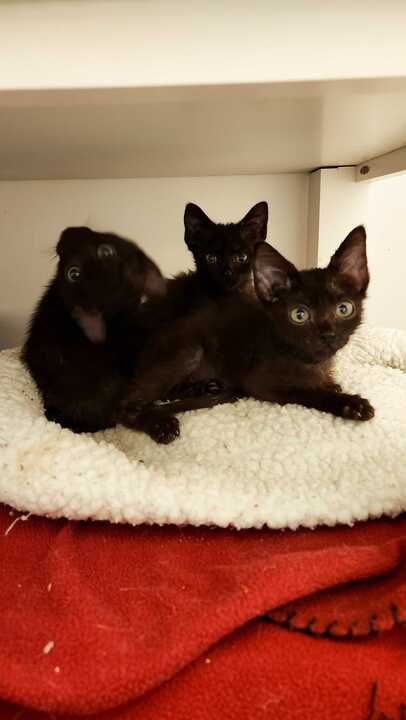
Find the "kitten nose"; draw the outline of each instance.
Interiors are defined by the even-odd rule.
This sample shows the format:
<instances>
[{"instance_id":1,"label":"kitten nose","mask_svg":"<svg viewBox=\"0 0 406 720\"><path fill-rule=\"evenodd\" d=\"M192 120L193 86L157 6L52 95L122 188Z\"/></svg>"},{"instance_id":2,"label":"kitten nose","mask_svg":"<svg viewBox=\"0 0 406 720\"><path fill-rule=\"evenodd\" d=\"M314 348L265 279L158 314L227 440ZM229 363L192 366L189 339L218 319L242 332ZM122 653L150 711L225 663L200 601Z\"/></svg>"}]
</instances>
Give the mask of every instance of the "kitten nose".
<instances>
[{"instance_id":1,"label":"kitten nose","mask_svg":"<svg viewBox=\"0 0 406 720\"><path fill-rule=\"evenodd\" d=\"M329 341L333 340L335 337L335 332L330 330L326 331L324 331L320 333L320 337L324 340Z\"/></svg>"},{"instance_id":2,"label":"kitten nose","mask_svg":"<svg viewBox=\"0 0 406 720\"><path fill-rule=\"evenodd\" d=\"M225 268L223 272L224 276L228 277L232 275L232 270L229 268Z\"/></svg>"}]
</instances>

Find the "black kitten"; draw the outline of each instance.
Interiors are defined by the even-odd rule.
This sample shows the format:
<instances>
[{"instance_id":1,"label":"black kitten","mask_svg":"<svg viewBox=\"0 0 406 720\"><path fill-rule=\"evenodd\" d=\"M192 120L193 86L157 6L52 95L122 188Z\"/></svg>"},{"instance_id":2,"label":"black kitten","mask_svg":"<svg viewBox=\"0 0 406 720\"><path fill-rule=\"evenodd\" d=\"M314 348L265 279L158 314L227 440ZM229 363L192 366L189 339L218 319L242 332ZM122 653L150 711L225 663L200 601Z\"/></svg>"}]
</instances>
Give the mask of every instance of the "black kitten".
<instances>
[{"instance_id":1,"label":"black kitten","mask_svg":"<svg viewBox=\"0 0 406 720\"><path fill-rule=\"evenodd\" d=\"M299 271L266 242L257 246L254 261L254 280L260 304L243 295L217 303L216 308L208 306L202 311L184 319L155 340L150 352L143 352L139 359L139 372L125 403L124 412L133 417L147 404L168 392L171 386L183 381L198 378L217 377L230 391L281 404L295 403L355 420L369 420L375 413L368 401L356 395L344 394L334 381L332 363L335 353L346 344L361 320L363 303L369 281L366 251L366 236L364 228L359 226L350 233L333 256L327 268Z\"/></svg>"},{"instance_id":2,"label":"black kitten","mask_svg":"<svg viewBox=\"0 0 406 720\"><path fill-rule=\"evenodd\" d=\"M196 269L185 273L181 273L167 282L167 293L164 301L151 304L146 310L146 317L152 328L158 329L167 323L175 321L194 312L209 303L215 303L225 297L232 297L240 293L250 293L250 285L253 289L252 266L254 247L265 239L267 230L268 207L266 202L260 202L252 208L240 222L225 224L212 222L199 207L189 202L185 210L185 242L193 252Z\"/></svg>"},{"instance_id":3,"label":"black kitten","mask_svg":"<svg viewBox=\"0 0 406 720\"><path fill-rule=\"evenodd\" d=\"M192 203L187 204L184 215L185 233L185 240L186 244L193 255L197 273L208 294L212 297L216 297L232 292L249 292L252 285L252 267L255 245L266 240L267 235L268 207L267 202L259 202L250 210L240 222L227 224L215 223L196 205Z\"/></svg>"},{"instance_id":4,"label":"black kitten","mask_svg":"<svg viewBox=\"0 0 406 720\"><path fill-rule=\"evenodd\" d=\"M60 238L56 250L59 260L56 274L47 288L32 317L22 357L41 393L47 418L75 431L96 431L115 425L115 413L127 383L133 372L134 352L132 327L141 301L152 296L162 295L165 291L165 282L157 266L133 243L114 234L94 232L85 226L65 229Z\"/></svg>"},{"instance_id":5,"label":"black kitten","mask_svg":"<svg viewBox=\"0 0 406 720\"><path fill-rule=\"evenodd\" d=\"M159 329L203 308L206 304L215 304L224 298L242 294L255 296L252 269L255 246L267 238L268 204L264 201L258 203L237 223L215 223L196 205L192 203L187 204L184 212L185 242L193 254L196 270L183 273L168 281L165 301L152 304L146 310L150 332L155 332ZM215 394L220 391L221 384L216 380L210 378L209 382L183 383L174 387L168 397L173 398L183 398L198 395Z\"/></svg>"}]
</instances>

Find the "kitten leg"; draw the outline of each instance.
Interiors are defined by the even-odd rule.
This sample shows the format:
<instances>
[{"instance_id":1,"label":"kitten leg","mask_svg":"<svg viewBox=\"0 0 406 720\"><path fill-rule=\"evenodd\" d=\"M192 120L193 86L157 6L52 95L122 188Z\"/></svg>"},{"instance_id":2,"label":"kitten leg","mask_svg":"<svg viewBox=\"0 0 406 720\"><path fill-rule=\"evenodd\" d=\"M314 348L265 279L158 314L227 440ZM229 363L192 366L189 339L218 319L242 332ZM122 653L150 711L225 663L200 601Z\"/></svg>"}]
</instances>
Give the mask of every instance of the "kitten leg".
<instances>
[{"instance_id":1,"label":"kitten leg","mask_svg":"<svg viewBox=\"0 0 406 720\"><path fill-rule=\"evenodd\" d=\"M146 433L151 439L160 444L168 444L175 440L180 434L180 428L178 419L168 411L163 411L160 407L148 406L140 410L136 410L133 414L128 410L120 415L119 422L128 428Z\"/></svg>"},{"instance_id":2,"label":"kitten leg","mask_svg":"<svg viewBox=\"0 0 406 720\"><path fill-rule=\"evenodd\" d=\"M262 397L257 399L269 399L282 405L291 403L298 404L337 416L358 421L366 421L371 419L374 415L374 409L370 404L368 400L357 395L346 394L321 388L319 389L295 389L283 391L272 391L268 397Z\"/></svg>"},{"instance_id":3,"label":"kitten leg","mask_svg":"<svg viewBox=\"0 0 406 720\"><path fill-rule=\"evenodd\" d=\"M211 408L218 404L235 402L237 398L231 394L221 393L223 394L183 399L158 405L150 405L141 409L137 407L132 411L130 407L121 413L118 421L128 428L144 432L159 444L168 444L177 438L180 433L179 422L174 414L194 410Z\"/></svg>"},{"instance_id":4,"label":"kitten leg","mask_svg":"<svg viewBox=\"0 0 406 720\"><path fill-rule=\"evenodd\" d=\"M201 359L203 351L201 348L190 348L176 354L173 358L162 362L144 366L143 370L137 372L136 378L132 381L117 413L117 421L127 427L145 432L158 443L170 443L180 434L179 422L168 406L153 406L153 403L168 395L172 387L176 384L180 384L197 366ZM190 404L190 400L185 400L186 406L177 405L178 412L187 409L195 409L196 405Z\"/></svg>"},{"instance_id":5,"label":"kitten leg","mask_svg":"<svg viewBox=\"0 0 406 720\"><path fill-rule=\"evenodd\" d=\"M175 385L181 385L186 379L197 367L202 359L203 351L202 347L193 347L179 352L168 360L160 361L158 356L153 364L147 365L137 371L134 379L130 384L122 404L123 409L141 407L168 396Z\"/></svg>"},{"instance_id":6,"label":"kitten leg","mask_svg":"<svg viewBox=\"0 0 406 720\"><path fill-rule=\"evenodd\" d=\"M282 405L289 404L297 404L341 417L365 422L374 416L374 409L370 404L368 400L357 395L346 394L338 391L332 377L324 377L321 381L317 378L318 370L310 367L302 380L307 386L298 387L293 385L294 379L286 376L280 368L275 369L272 364L264 363L263 365L255 368L243 378L243 389L245 393L257 399L277 403Z\"/></svg>"}]
</instances>

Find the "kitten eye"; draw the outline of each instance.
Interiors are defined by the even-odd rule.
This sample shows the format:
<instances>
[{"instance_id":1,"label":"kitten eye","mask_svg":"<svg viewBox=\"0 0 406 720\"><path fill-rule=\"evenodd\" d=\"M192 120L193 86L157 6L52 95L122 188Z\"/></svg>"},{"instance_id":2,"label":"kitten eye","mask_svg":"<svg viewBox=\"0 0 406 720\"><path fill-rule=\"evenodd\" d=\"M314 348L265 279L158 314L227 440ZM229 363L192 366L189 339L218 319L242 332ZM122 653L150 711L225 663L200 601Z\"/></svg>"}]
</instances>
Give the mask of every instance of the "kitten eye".
<instances>
[{"instance_id":1,"label":"kitten eye","mask_svg":"<svg viewBox=\"0 0 406 720\"><path fill-rule=\"evenodd\" d=\"M351 317L354 313L355 312L355 308L354 304L350 301L343 301L337 306L336 311L336 316L340 318L347 318Z\"/></svg>"},{"instance_id":2,"label":"kitten eye","mask_svg":"<svg viewBox=\"0 0 406 720\"><path fill-rule=\"evenodd\" d=\"M116 252L115 248L111 245L103 243L104 244L99 245L97 249L97 255L99 259L101 259L115 256Z\"/></svg>"},{"instance_id":3,"label":"kitten eye","mask_svg":"<svg viewBox=\"0 0 406 720\"><path fill-rule=\"evenodd\" d=\"M306 307L302 306L299 306L294 308L289 311L289 316L292 322L296 324L303 324L307 322L310 318L310 313Z\"/></svg>"},{"instance_id":4,"label":"kitten eye","mask_svg":"<svg viewBox=\"0 0 406 720\"><path fill-rule=\"evenodd\" d=\"M209 264L213 264L217 262L217 256L212 254L206 254L206 260Z\"/></svg>"},{"instance_id":5,"label":"kitten eye","mask_svg":"<svg viewBox=\"0 0 406 720\"><path fill-rule=\"evenodd\" d=\"M66 271L65 275L67 279L69 282L74 283L78 281L81 275L81 272L79 266L75 265L71 265Z\"/></svg>"},{"instance_id":6,"label":"kitten eye","mask_svg":"<svg viewBox=\"0 0 406 720\"><path fill-rule=\"evenodd\" d=\"M246 263L248 260L248 255L245 253L241 253L241 254L233 256L233 261L239 263Z\"/></svg>"}]
</instances>

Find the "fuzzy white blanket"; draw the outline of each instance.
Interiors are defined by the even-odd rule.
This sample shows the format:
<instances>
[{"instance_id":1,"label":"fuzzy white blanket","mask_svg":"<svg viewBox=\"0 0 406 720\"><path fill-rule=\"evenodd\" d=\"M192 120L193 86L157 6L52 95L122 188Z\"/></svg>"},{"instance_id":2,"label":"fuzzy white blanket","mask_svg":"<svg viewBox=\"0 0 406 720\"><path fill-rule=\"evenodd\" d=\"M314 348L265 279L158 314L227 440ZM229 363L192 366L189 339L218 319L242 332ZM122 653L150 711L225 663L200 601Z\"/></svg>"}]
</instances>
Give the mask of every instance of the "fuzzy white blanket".
<instances>
[{"instance_id":1,"label":"fuzzy white blanket","mask_svg":"<svg viewBox=\"0 0 406 720\"><path fill-rule=\"evenodd\" d=\"M339 355L337 361L337 378L346 390L366 396L376 408L376 416L372 421L356 423L297 406L281 407L250 400L184 414L181 418L181 437L169 446L159 446L147 437L120 427L92 435L76 435L45 419L36 388L18 358L18 349L0 352L0 500L21 511L54 517L107 520L134 524L149 523L203 524L244 528L268 526L274 528L314 527L319 524L352 523L366 518L397 514L406 509L406 332L363 327Z\"/></svg>"}]
</instances>

